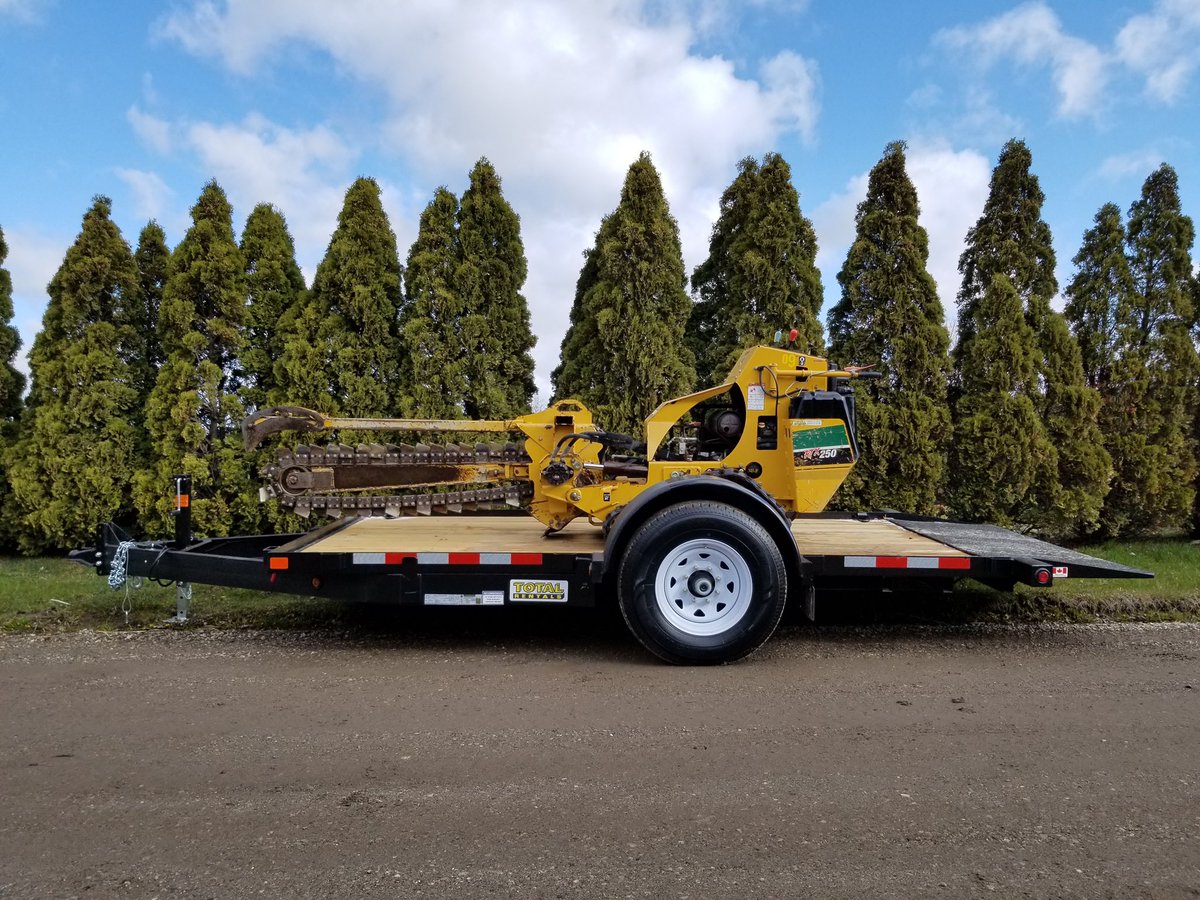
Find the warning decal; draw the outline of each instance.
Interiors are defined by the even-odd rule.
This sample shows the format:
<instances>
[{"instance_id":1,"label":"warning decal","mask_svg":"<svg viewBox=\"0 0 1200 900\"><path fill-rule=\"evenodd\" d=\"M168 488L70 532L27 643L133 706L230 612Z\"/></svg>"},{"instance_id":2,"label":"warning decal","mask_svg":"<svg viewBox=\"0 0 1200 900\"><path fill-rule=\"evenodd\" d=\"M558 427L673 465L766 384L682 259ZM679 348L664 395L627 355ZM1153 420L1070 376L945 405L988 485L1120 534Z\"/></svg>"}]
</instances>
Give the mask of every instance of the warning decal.
<instances>
[{"instance_id":1,"label":"warning decal","mask_svg":"<svg viewBox=\"0 0 1200 900\"><path fill-rule=\"evenodd\" d=\"M566 602L568 598L568 582L564 580L515 580L510 580L509 596L511 602L542 602L559 603Z\"/></svg>"},{"instance_id":2,"label":"warning decal","mask_svg":"<svg viewBox=\"0 0 1200 900\"><path fill-rule=\"evenodd\" d=\"M504 592L500 590L488 590L473 594L426 593L424 599L424 605L447 606L504 605Z\"/></svg>"}]
</instances>

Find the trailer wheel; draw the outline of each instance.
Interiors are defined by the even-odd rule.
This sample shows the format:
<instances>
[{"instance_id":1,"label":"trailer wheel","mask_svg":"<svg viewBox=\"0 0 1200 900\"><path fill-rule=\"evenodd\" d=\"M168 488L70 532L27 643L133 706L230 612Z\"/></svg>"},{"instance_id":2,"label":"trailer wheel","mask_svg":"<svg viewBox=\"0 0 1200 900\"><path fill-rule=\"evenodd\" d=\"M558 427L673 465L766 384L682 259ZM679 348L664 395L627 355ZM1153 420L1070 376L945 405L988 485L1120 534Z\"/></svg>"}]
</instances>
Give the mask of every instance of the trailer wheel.
<instances>
[{"instance_id":1,"label":"trailer wheel","mask_svg":"<svg viewBox=\"0 0 1200 900\"><path fill-rule=\"evenodd\" d=\"M679 664L719 664L742 658L760 647L774 632L786 603L786 570L781 551L765 528L751 516L726 504L695 501L669 507L652 516L636 530L621 559L618 576L618 593L621 612L632 633L647 649L668 662Z\"/></svg>"}]
</instances>

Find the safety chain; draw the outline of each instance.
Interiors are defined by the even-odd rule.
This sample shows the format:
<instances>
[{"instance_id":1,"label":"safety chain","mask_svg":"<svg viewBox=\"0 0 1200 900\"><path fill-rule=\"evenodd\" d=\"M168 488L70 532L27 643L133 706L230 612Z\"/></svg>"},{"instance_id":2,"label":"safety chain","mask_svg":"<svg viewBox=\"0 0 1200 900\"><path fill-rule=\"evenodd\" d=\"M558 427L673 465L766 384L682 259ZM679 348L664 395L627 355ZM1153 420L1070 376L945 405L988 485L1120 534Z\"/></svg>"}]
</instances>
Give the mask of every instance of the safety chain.
<instances>
[{"instance_id":1,"label":"safety chain","mask_svg":"<svg viewBox=\"0 0 1200 900\"><path fill-rule=\"evenodd\" d=\"M135 541L121 541L117 546L110 564L110 570L107 581L110 588L115 590L124 585L125 589L121 607L125 620L125 624L128 625L132 607L130 595L130 584L127 575L129 550L137 545Z\"/></svg>"},{"instance_id":2,"label":"safety chain","mask_svg":"<svg viewBox=\"0 0 1200 900\"><path fill-rule=\"evenodd\" d=\"M108 586L113 589L118 589L126 582L128 562L128 552L137 545L135 541L129 540L120 542L117 546L110 564L110 570L107 580Z\"/></svg>"}]
</instances>

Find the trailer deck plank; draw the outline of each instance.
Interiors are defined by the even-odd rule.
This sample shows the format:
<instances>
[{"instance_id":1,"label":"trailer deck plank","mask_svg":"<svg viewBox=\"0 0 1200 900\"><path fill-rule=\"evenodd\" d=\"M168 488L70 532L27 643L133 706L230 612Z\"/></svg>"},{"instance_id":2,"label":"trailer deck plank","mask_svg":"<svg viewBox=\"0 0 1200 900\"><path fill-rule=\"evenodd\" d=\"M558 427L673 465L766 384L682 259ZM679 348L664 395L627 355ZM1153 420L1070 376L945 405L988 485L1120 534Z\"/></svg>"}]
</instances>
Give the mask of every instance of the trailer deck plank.
<instances>
[{"instance_id":1,"label":"trailer deck plank","mask_svg":"<svg viewBox=\"0 0 1200 900\"><path fill-rule=\"evenodd\" d=\"M361 518L301 549L305 553L394 552L490 552L593 553L603 550L601 530L579 519L558 533L545 538L545 526L530 516L441 516L390 518L374 517Z\"/></svg>"},{"instance_id":2,"label":"trailer deck plank","mask_svg":"<svg viewBox=\"0 0 1200 900\"><path fill-rule=\"evenodd\" d=\"M359 518L294 550L305 553L401 552L432 552L595 553L604 550L602 530L579 518L562 531L546 537L544 526L529 516L439 516L435 517ZM792 522L792 531L804 556L851 555L964 557L969 554L880 518L864 521L852 519L800 518Z\"/></svg>"},{"instance_id":3,"label":"trailer deck plank","mask_svg":"<svg viewBox=\"0 0 1200 900\"><path fill-rule=\"evenodd\" d=\"M914 533L886 519L871 519L864 521L855 519L799 518L792 522L792 530L802 553L807 556L847 556L870 555L904 557L917 556L962 557L968 554L928 537Z\"/></svg>"}]
</instances>

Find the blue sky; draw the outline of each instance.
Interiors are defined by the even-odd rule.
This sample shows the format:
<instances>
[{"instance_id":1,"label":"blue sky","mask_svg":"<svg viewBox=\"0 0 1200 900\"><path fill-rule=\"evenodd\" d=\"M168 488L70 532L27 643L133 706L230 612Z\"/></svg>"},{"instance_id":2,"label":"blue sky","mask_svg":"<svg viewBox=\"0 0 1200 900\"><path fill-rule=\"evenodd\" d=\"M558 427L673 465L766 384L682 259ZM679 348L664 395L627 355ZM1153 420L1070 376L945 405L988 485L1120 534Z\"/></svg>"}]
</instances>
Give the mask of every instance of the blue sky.
<instances>
[{"instance_id":1,"label":"blue sky","mask_svg":"<svg viewBox=\"0 0 1200 900\"><path fill-rule=\"evenodd\" d=\"M890 140L905 139L931 242L931 269L951 312L962 238L981 212L991 168L1005 139L1023 137L1033 153L1065 285L1083 232L1105 201L1128 209L1147 174L1163 160L1178 169L1185 213L1200 217L1199 115L1200 0L1130 0L1126 2L834 2L830 0L527 0L487 3L458 0L179 0L173 3L42 0L0 0L0 222L9 244L19 328L28 347L45 308L45 290L95 193L113 198L115 219L131 244L149 217L159 220L174 246L188 227L188 211L206 180L215 176L231 196L238 230L256 202L272 202L285 213L309 279L323 254L347 185L361 173L379 180L403 258L435 186L461 193L474 160L489 156L521 221L531 273L525 289L539 342L535 352L542 389L557 358L583 250L616 202L625 170L643 148L652 152L680 226L688 271L702 261L721 192L740 158L778 150L790 162L803 209L816 223L827 306L837 299L836 273L844 258L867 173Z\"/></svg>"}]
</instances>

